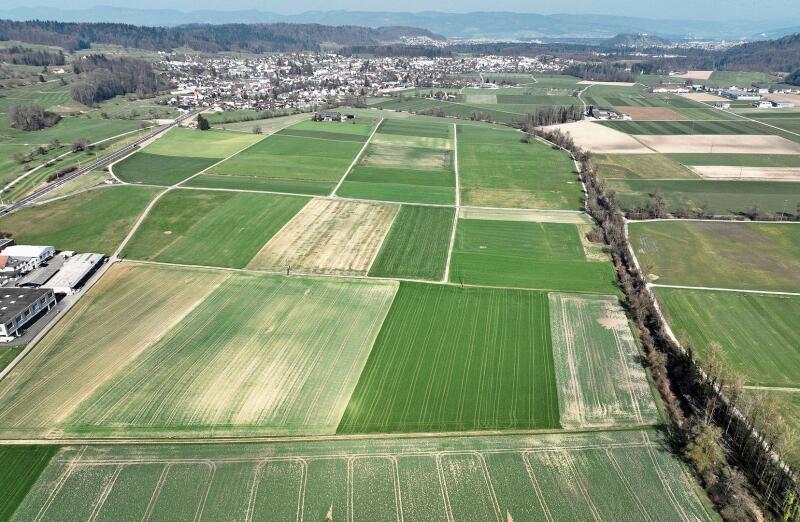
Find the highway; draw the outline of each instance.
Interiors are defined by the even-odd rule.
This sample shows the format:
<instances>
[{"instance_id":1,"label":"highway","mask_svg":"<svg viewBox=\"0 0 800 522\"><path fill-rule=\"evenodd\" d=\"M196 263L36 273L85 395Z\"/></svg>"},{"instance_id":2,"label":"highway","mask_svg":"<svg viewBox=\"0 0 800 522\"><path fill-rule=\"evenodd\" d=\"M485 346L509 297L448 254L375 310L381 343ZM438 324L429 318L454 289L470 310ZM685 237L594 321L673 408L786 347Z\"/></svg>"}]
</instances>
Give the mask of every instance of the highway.
<instances>
[{"instance_id":1,"label":"highway","mask_svg":"<svg viewBox=\"0 0 800 522\"><path fill-rule=\"evenodd\" d=\"M115 152L74 171L63 177L58 179L35 191L21 199L0 210L0 217L10 214L28 205L39 198L81 175L113 162L135 150L141 144L157 136L178 125L184 121L195 116L205 109L200 109L186 113L177 118L171 123L161 127L144 137L130 144Z\"/></svg>"}]
</instances>

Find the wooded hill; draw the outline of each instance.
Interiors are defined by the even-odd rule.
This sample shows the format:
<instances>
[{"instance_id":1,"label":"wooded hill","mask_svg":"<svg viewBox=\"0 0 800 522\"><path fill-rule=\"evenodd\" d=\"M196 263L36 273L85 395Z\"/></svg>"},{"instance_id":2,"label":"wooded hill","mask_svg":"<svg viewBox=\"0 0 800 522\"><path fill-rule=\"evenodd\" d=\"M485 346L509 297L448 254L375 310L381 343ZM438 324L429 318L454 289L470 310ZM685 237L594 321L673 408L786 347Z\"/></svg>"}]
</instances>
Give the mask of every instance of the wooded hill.
<instances>
[{"instance_id":1,"label":"wooded hill","mask_svg":"<svg viewBox=\"0 0 800 522\"><path fill-rule=\"evenodd\" d=\"M375 29L355 26L330 26L315 24L290 24L286 23L268 24L187 25L171 28L139 26L115 23L70 23L46 21L20 21L0 20L0 40L15 40L28 43L58 46L71 51L88 48L93 44L107 44L158 51L169 51L183 46L202 52L236 51L253 52L271 52L316 51L328 46L369 46L398 42L403 37L425 36L434 39L444 39L430 31L408 27L383 27Z\"/></svg>"}]
</instances>

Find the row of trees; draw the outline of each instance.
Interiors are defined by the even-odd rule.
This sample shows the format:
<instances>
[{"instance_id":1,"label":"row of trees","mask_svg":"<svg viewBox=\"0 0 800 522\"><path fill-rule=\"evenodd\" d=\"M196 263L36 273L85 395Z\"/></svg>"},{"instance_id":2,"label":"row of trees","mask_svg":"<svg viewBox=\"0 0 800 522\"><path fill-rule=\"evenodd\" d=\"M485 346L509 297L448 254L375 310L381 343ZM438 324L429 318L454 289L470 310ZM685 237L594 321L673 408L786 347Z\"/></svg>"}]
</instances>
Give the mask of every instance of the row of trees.
<instances>
[{"instance_id":1,"label":"row of trees","mask_svg":"<svg viewBox=\"0 0 800 522\"><path fill-rule=\"evenodd\" d=\"M600 81L627 82L635 82L634 76L625 64L610 62L605 62L601 63L596 63L574 64L568 67L564 71L565 74L581 78L585 80Z\"/></svg>"},{"instance_id":2,"label":"row of trees","mask_svg":"<svg viewBox=\"0 0 800 522\"><path fill-rule=\"evenodd\" d=\"M573 105L566 106L544 105L536 108L533 113L528 113L520 125L524 130L528 131L535 127L559 124L582 120L584 116L583 112L583 108Z\"/></svg>"},{"instance_id":3,"label":"row of trees","mask_svg":"<svg viewBox=\"0 0 800 522\"><path fill-rule=\"evenodd\" d=\"M673 341L667 333L646 279L636 265L628 243L623 212L613 195L606 192L588 153L575 146L568 134L538 130L538 135L571 152L580 165L581 176L586 187L586 209L599 226L611 252L620 287L625 297L625 305L639 332L648 367L668 413L670 442L693 466L710 496L726 520L759 520L761 516L751 492L751 486L766 506L787 521L800 521L797 501L800 489L793 474L776 456L786 443L786 431L774 404L742 393L743 380L722 363L719 347L712 345L702 364L696 359L690 346L685 349Z\"/></svg>"},{"instance_id":4,"label":"row of trees","mask_svg":"<svg viewBox=\"0 0 800 522\"><path fill-rule=\"evenodd\" d=\"M113 58L103 55L91 55L75 61L73 68L78 77L70 86L71 97L76 101L88 106L92 106L101 101L125 94L134 93L141 97L155 94L166 87L164 79L158 74L150 63L144 60L124 57Z\"/></svg>"},{"instance_id":5,"label":"row of trees","mask_svg":"<svg viewBox=\"0 0 800 522\"><path fill-rule=\"evenodd\" d=\"M42 107L38 105L12 105L9 110L9 117L13 128L24 131L37 131L55 125L61 118L58 114L46 110Z\"/></svg>"}]
</instances>

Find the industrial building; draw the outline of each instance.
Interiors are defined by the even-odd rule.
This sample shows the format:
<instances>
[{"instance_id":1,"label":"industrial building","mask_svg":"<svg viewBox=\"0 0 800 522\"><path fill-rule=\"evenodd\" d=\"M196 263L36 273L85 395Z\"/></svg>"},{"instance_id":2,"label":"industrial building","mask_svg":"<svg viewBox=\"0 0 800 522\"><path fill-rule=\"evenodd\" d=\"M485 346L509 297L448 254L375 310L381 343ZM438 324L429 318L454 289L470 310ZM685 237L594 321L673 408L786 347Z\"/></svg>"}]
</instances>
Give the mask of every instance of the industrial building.
<instances>
[{"instance_id":1,"label":"industrial building","mask_svg":"<svg viewBox=\"0 0 800 522\"><path fill-rule=\"evenodd\" d=\"M55 250L53 246L14 245L2 250L1 254L11 258L26 259L33 259L36 266L46 261L55 255Z\"/></svg>"},{"instance_id":2,"label":"industrial building","mask_svg":"<svg viewBox=\"0 0 800 522\"><path fill-rule=\"evenodd\" d=\"M47 311L57 304L54 292L50 289L42 288L13 288L1 287L0 292L0 337L11 338L17 335L20 329L28 324L42 313Z\"/></svg>"},{"instance_id":3,"label":"industrial building","mask_svg":"<svg viewBox=\"0 0 800 522\"><path fill-rule=\"evenodd\" d=\"M47 286L53 290L56 294L68 294L72 293L83 285L94 272L103 264L105 258L102 254L84 253L80 253L72 256L68 258L54 276L47 281Z\"/></svg>"}]
</instances>

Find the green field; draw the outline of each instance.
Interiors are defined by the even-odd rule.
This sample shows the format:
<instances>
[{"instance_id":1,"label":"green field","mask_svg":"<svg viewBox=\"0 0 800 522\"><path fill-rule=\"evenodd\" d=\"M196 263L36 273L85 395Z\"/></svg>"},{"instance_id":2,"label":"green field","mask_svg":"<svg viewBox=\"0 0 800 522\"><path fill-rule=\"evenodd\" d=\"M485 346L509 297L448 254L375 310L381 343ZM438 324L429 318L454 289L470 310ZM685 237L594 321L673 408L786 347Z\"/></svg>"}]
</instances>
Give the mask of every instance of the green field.
<instances>
[{"instance_id":1,"label":"green field","mask_svg":"<svg viewBox=\"0 0 800 522\"><path fill-rule=\"evenodd\" d=\"M558 403L550 342L547 295L539 292L402 283L339 426L337 433L382 432L416 432L522 428L558 428Z\"/></svg>"},{"instance_id":2,"label":"green field","mask_svg":"<svg viewBox=\"0 0 800 522\"><path fill-rule=\"evenodd\" d=\"M582 204L581 186L572 161L568 155L537 142L529 144L522 143L522 134L517 131L467 125L458 125L458 155L462 202L466 205L482 206L549 209L580 209Z\"/></svg>"},{"instance_id":3,"label":"green field","mask_svg":"<svg viewBox=\"0 0 800 522\"><path fill-rule=\"evenodd\" d=\"M329 193L334 187L363 146L364 134L371 132L371 126L366 124L311 122L302 121L277 134L272 135L238 155L214 167L210 172L220 177L231 176L245 183L254 178L272 182L266 186L272 191L285 191L276 189L286 188L285 192L314 194ZM340 125L335 132L331 129L332 125ZM213 183L208 178L201 183Z\"/></svg>"},{"instance_id":4,"label":"green field","mask_svg":"<svg viewBox=\"0 0 800 522\"><path fill-rule=\"evenodd\" d=\"M750 395L762 395L767 403L771 403L776 405L787 427L795 434L800 430L800 393L793 391L782 391L764 390L761 389L757 390L747 390ZM789 464L795 467L800 466L800 440L795 436L790 438L785 448L781 453L781 457Z\"/></svg>"},{"instance_id":5,"label":"green field","mask_svg":"<svg viewBox=\"0 0 800 522\"><path fill-rule=\"evenodd\" d=\"M123 240L141 213L156 193L157 189L142 187L130 187L122 186L96 189L38 206L25 208L0 219L0 227L4 232L12 234L17 243L52 245L57 249L112 254Z\"/></svg>"},{"instance_id":6,"label":"green field","mask_svg":"<svg viewBox=\"0 0 800 522\"><path fill-rule=\"evenodd\" d=\"M124 250L122 257L173 263L243 268L270 238L308 202L307 198L254 193L190 190L173 190L164 195L155 205Z\"/></svg>"},{"instance_id":7,"label":"green field","mask_svg":"<svg viewBox=\"0 0 800 522\"><path fill-rule=\"evenodd\" d=\"M606 185L607 190L613 191L625 209L629 210L644 206L656 191L660 191L667 203L668 210L675 211L685 208L698 209L705 206L715 214L722 215L741 214L750 211L755 205L761 213L774 214L795 211L800 201L800 184L796 183L776 181L746 181L724 180L660 180L627 179L608 181Z\"/></svg>"},{"instance_id":8,"label":"green field","mask_svg":"<svg viewBox=\"0 0 800 522\"><path fill-rule=\"evenodd\" d=\"M699 166L732 166L755 167L795 167L800 168L800 156L796 155L745 154L718 154L668 154L667 157L684 165Z\"/></svg>"},{"instance_id":9,"label":"green field","mask_svg":"<svg viewBox=\"0 0 800 522\"><path fill-rule=\"evenodd\" d=\"M629 227L632 245L640 263L657 283L664 284L758 290L800 292L800 280L797 276L800 271L800 225L785 223L769 223L661 221L657 222L631 223Z\"/></svg>"},{"instance_id":10,"label":"green field","mask_svg":"<svg viewBox=\"0 0 800 522\"><path fill-rule=\"evenodd\" d=\"M5 521L10 520L16 509L24 499L59 448L55 446L5 446L0 448L0 480L2 480L3 486L0 496L0 520Z\"/></svg>"},{"instance_id":11,"label":"green field","mask_svg":"<svg viewBox=\"0 0 800 522\"><path fill-rule=\"evenodd\" d=\"M550 293L549 300L553 352L557 382L561 425L566 428L604 427L634 424L656 424L659 419L657 411L644 369L639 360L639 351L624 312L616 297Z\"/></svg>"},{"instance_id":12,"label":"green field","mask_svg":"<svg viewBox=\"0 0 800 522\"><path fill-rule=\"evenodd\" d=\"M709 79L702 82L709 87L715 87L726 88L735 85L741 87L749 87L755 84L764 84L775 83L781 81L781 77L759 72L733 71L714 71Z\"/></svg>"},{"instance_id":13,"label":"green field","mask_svg":"<svg viewBox=\"0 0 800 522\"><path fill-rule=\"evenodd\" d=\"M455 200L454 189L455 183L452 154L452 125L416 119L395 120L387 119L381 125L356 166L348 175L336 194L344 197L416 203L443 204L453 204Z\"/></svg>"},{"instance_id":14,"label":"green field","mask_svg":"<svg viewBox=\"0 0 800 522\"><path fill-rule=\"evenodd\" d=\"M260 520L497 520L577 520L593 514L602 519L714 520L694 491L695 486L678 460L671 458L666 445L655 431L643 431L541 435L390 439L382 441L339 440L272 444L73 446L62 449L50 463L16 513L14 521L33 520L38 514L47 520L86 520L95 512L97 520L241 520L251 517Z\"/></svg>"},{"instance_id":15,"label":"green field","mask_svg":"<svg viewBox=\"0 0 800 522\"><path fill-rule=\"evenodd\" d=\"M578 226L570 224L458 219L456 241L452 255L450 277L451 282L477 285L607 293L616 293L615 275L609 262L587 261L581 241Z\"/></svg>"},{"instance_id":16,"label":"green field","mask_svg":"<svg viewBox=\"0 0 800 522\"><path fill-rule=\"evenodd\" d=\"M199 188L244 190L309 195L329 195L334 185L331 181L321 181L286 179L268 178L257 176L225 175L204 173L186 182L184 186Z\"/></svg>"},{"instance_id":17,"label":"green field","mask_svg":"<svg viewBox=\"0 0 800 522\"><path fill-rule=\"evenodd\" d=\"M113 166L114 174L125 182L164 185L171 185L184 180L197 173L206 169L261 139L261 136L213 130L206 132L182 128L176 128L156 140L139 152L128 157Z\"/></svg>"},{"instance_id":18,"label":"green field","mask_svg":"<svg viewBox=\"0 0 800 522\"><path fill-rule=\"evenodd\" d=\"M779 134L779 131L758 123L744 120L737 120L733 121L601 121L600 124L624 133L636 135L750 135Z\"/></svg>"},{"instance_id":19,"label":"green field","mask_svg":"<svg viewBox=\"0 0 800 522\"><path fill-rule=\"evenodd\" d=\"M370 106L384 110L403 111L413 113L430 113L430 111L441 111L445 116L462 119L474 119L504 123L524 120L526 114L535 110L536 105L505 104L452 102L435 100L426 98L398 97L378 97ZM548 99L549 104L577 104L577 98L568 97L552 97Z\"/></svg>"},{"instance_id":20,"label":"green field","mask_svg":"<svg viewBox=\"0 0 800 522\"><path fill-rule=\"evenodd\" d=\"M714 341L721 345L726 360L734 370L745 376L750 385L800 388L800 347L797 342L800 330L797 319L800 315L800 297L745 293L659 288L657 294L674 332L682 341L692 347L701 359L705 356L709 344Z\"/></svg>"},{"instance_id":21,"label":"green field","mask_svg":"<svg viewBox=\"0 0 800 522\"><path fill-rule=\"evenodd\" d=\"M64 424L71 434L102 436L205 436L271 434L310 434L333 433L353 391L397 289L397 283L292 278L236 274L228 279L148 349L82 402Z\"/></svg>"},{"instance_id":22,"label":"green field","mask_svg":"<svg viewBox=\"0 0 800 522\"><path fill-rule=\"evenodd\" d=\"M398 213L369 272L369 276L412 278L439 280L443 277L453 222L454 208L445 208L403 205Z\"/></svg>"},{"instance_id":23,"label":"green field","mask_svg":"<svg viewBox=\"0 0 800 522\"><path fill-rule=\"evenodd\" d=\"M596 154L592 159L598 170L598 174L604 179L698 179L698 176L689 169L665 155L659 154Z\"/></svg>"}]
</instances>

